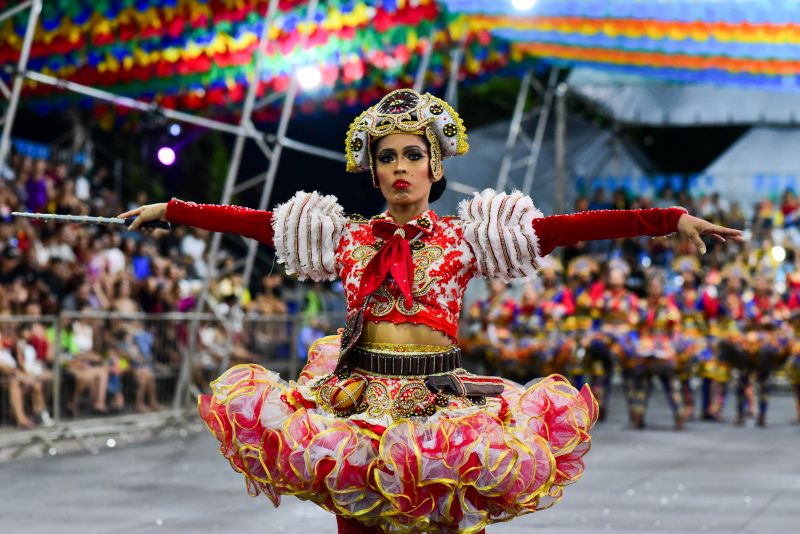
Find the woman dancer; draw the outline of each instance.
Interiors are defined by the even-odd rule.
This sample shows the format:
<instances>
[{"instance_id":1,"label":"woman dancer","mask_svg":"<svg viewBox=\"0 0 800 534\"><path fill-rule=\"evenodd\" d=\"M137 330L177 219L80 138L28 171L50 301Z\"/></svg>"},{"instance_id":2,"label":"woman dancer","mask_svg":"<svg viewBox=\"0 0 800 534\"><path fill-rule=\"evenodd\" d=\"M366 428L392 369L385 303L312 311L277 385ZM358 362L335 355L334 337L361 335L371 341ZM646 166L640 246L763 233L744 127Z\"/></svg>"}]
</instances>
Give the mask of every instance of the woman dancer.
<instances>
[{"instance_id":1,"label":"woman dancer","mask_svg":"<svg viewBox=\"0 0 800 534\"><path fill-rule=\"evenodd\" d=\"M659 274L651 274L647 284L647 298L639 304L641 316L639 323L639 341L637 347L626 360L629 366L627 371L630 421L633 428L644 429L648 401L655 381L662 386L672 413L676 430L683 429L683 417L681 409L681 399L675 383L677 363L676 340L680 325L680 312L671 297L666 295L663 280Z\"/></svg>"},{"instance_id":2,"label":"woman dancer","mask_svg":"<svg viewBox=\"0 0 800 534\"><path fill-rule=\"evenodd\" d=\"M610 211L543 217L527 196L486 190L461 204L458 217L441 217L428 207L446 188L441 159L467 152L466 132L460 118L446 102L432 96L404 89L393 92L354 119L346 139L347 170L368 172L388 203L389 210L369 220L348 218L334 197L302 191L270 213L232 206L199 205L178 200L140 207L124 215L137 217L132 229L145 221L162 220L241 234L275 246L278 260L301 279L324 280L342 277L349 315L341 339L326 337L311 348L307 365L297 383L288 383L258 365L236 365L212 383L213 395L199 398L200 414L221 443L221 451L244 477L252 494L263 492L277 505L282 494L310 500L336 514L340 532L480 532L489 524L545 508L561 498L563 487L580 477L598 407L588 389L577 391L559 376L549 376L528 388L501 379L471 375L462 370L456 332L464 288L474 275L503 280L531 277L554 247L589 239L681 232L704 251L700 235L741 240L741 232L709 224L678 208L635 211Z\"/></svg>"}]
</instances>

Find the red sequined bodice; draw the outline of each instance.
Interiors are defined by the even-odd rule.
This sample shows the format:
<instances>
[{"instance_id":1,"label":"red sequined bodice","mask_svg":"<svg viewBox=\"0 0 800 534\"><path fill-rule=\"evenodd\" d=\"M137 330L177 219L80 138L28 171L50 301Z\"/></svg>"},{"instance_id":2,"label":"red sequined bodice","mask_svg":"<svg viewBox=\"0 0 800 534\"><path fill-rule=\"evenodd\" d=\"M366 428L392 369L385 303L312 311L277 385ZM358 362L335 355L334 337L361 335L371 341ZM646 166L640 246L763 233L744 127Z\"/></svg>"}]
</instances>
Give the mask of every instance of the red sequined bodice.
<instances>
[{"instance_id":1,"label":"red sequined bodice","mask_svg":"<svg viewBox=\"0 0 800 534\"><path fill-rule=\"evenodd\" d=\"M373 293L365 314L366 321L422 324L444 333L455 340L463 293L469 280L475 272L475 257L463 237L463 229L459 219L448 217L440 218L431 210L408 223L420 229L420 237L411 243L414 269L411 306L407 305L397 284L389 278ZM392 220L387 212L364 223L348 222L336 251L336 266L343 283L350 315L362 307L365 298L359 298L360 281L364 269L383 244L372 232L372 224L379 220Z\"/></svg>"}]
</instances>

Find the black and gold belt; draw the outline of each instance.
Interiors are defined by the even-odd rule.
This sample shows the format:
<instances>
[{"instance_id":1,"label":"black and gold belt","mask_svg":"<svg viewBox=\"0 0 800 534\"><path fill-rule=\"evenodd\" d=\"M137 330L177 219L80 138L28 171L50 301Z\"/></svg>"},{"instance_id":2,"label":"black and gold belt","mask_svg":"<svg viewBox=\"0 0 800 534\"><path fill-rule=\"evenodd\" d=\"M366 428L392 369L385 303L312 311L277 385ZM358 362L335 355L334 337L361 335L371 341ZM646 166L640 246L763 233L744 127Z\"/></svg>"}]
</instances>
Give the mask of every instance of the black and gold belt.
<instances>
[{"instance_id":1,"label":"black and gold belt","mask_svg":"<svg viewBox=\"0 0 800 534\"><path fill-rule=\"evenodd\" d=\"M347 355L346 360L347 366L378 374L404 376L424 376L451 372L461 367L462 363L461 354L461 349L456 346L446 347L405 345L361 344L352 348ZM398 350L399 346L404 349Z\"/></svg>"}]
</instances>

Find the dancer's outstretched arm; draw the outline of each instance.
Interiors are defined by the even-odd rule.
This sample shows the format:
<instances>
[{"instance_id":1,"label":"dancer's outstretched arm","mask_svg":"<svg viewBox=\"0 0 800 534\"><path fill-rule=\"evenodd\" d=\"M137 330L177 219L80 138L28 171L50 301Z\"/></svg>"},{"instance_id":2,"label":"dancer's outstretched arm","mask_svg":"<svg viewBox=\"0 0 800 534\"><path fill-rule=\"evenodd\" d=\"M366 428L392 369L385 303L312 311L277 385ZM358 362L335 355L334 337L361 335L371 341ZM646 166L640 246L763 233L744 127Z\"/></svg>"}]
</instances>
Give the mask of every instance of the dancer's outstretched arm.
<instances>
[{"instance_id":1,"label":"dancer's outstretched arm","mask_svg":"<svg viewBox=\"0 0 800 534\"><path fill-rule=\"evenodd\" d=\"M717 225L688 214L683 208L653 208L632 210L599 210L537 218L533 220L533 227L539 239L540 252L542 256L549 254L555 247L573 245L581 241L621 238L641 236L663 236L676 232L693 243L702 255L707 251L700 236L707 235L723 243L728 239L740 243L744 241L742 231Z\"/></svg>"},{"instance_id":2,"label":"dancer's outstretched arm","mask_svg":"<svg viewBox=\"0 0 800 534\"><path fill-rule=\"evenodd\" d=\"M211 231L219 232L232 233L255 239L264 244L273 246L272 212L237 206L206 204L200 204L173 199L169 202L145 205L123 213L120 217L137 217L129 228L134 231L144 222L156 220L163 220L178 224L187 225Z\"/></svg>"}]
</instances>

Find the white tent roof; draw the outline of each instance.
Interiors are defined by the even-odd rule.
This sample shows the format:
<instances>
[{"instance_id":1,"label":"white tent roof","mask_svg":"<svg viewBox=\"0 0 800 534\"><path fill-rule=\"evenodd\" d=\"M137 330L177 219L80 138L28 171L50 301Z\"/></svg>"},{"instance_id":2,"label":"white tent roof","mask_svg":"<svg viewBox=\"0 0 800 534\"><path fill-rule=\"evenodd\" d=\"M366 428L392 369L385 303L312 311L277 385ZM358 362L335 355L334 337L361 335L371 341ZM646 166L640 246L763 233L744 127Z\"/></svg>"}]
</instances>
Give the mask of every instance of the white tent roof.
<instances>
[{"instance_id":1,"label":"white tent roof","mask_svg":"<svg viewBox=\"0 0 800 534\"><path fill-rule=\"evenodd\" d=\"M800 174L800 128L782 127L758 127L750 130L714 161L705 172L718 174L735 173L745 173Z\"/></svg>"},{"instance_id":2,"label":"white tent roof","mask_svg":"<svg viewBox=\"0 0 800 534\"><path fill-rule=\"evenodd\" d=\"M593 178L597 176L640 176L645 174L636 156L622 142L616 142L611 134L581 120L571 119L567 127L567 177L566 205L568 209L574 204L576 193L575 177L582 176ZM502 121L469 131L470 151L465 155L445 160L445 174L448 179L457 181L479 190L496 185L509 128L509 121ZM554 187L554 148L551 116L550 125L543 144L535 174L531 195L536 205L546 214L553 213ZM434 207L439 214L456 213L458 202L468 197L450 187ZM507 190L522 188L524 168L511 173ZM526 157L530 149L530 145L524 146L519 141L514 154L514 160Z\"/></svg>"},{"instance_id":3,"label":"white tent roof","mask_svg":"<svg viewBox=\"0 0 800 534\"><path fill-rule=\"evenodd\" d=\"M775 198L788 188L792 188L797 192L800 181L800 128L782 127L758 127L750 130L744 135L706 169L705 174L713 178L713 185L710 189L718 191L729 200L739 200L745 210L749 212L753 201L767 197Z\"/></svg>"},{"instance_id":4,"label":"white tent roof","mask_svg":"<svg viewBox=\"0 0 800 534\"><path fill-rule=\"evenodd\" d=\"M665 126L685 126L751 124L800 124L800 94L786 92L748 89L700 84L680 84L628 75L616 74L589 68L576 68L571 71L567 82L573 92L594 103L619 122L627 124Z\"/></svg>"}]
</instances>

